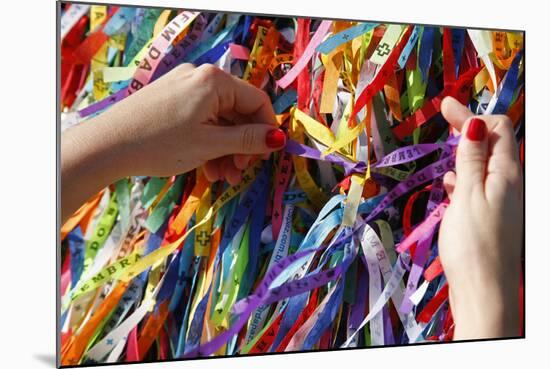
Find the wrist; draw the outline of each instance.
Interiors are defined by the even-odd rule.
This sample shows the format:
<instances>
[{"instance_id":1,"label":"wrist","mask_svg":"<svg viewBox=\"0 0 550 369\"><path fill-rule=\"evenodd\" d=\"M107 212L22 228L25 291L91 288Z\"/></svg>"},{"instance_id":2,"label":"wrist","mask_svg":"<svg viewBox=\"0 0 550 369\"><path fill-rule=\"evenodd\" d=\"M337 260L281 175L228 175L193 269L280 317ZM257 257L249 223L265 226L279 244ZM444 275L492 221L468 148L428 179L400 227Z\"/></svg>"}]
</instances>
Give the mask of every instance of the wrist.
<instances>
[{"instance_id":1,"label":"wrist","mask_svg":"<svg viewBox=\"0 0 550 369\"><path fill-rule=\"evenodd\" d=\"M108 114L103 114L84 122L78 126L70 129L62 135L62 159L63 167L71 171L75 175L82 176L83 178L90 177L89 179L95 181L99 181L103 188L119 179L129 175L128 163L125 145L119 142L116 132L112 132L110 125L108 123Z\"/></svg>"},{"instance_id":2,"label":"wrist","mask_svg":"<svg viewBox=\"0 0 550 369\"><path fill-rule=\"evenodd\" d=\"M87 128L91 131L89 135L90 139L94 141L94 151L93 155L99 171L110 181L106 185L110 184L122 178L130 176L135 174L135 161L131 155L134 150L131 135L124 128L124 122L130 118L122 116L115 109L105 112L97 117L97 121L91 123Z\"/></svg>"},{"instance_id":3,"label":"wrist","mask_svg":"<svg viewBox=\"0 0 550 369\"><path fill-rule=\"evenodd\" d=\"M456 286L450 285L450 302L455 324L455 339L473 339L507 337L519 336L519 304L518 297L519 283L515 283L515 279L506 282L496 283L488 282L471 284L467 286Z\"/></svg>"}]
</instances>

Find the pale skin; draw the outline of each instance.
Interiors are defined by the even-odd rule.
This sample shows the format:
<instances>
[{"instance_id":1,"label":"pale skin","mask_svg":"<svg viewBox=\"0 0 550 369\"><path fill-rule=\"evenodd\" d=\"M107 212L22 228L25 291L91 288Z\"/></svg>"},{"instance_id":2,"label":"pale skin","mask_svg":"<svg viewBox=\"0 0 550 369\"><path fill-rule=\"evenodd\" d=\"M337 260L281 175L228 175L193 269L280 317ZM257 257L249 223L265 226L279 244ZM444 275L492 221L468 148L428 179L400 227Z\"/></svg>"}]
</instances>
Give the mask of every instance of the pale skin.
<instances>
[{"instance_id":1,"label":"pale skin","mask_svg":"<svg viewBox=\"0 0 550 369\"><path fill-rule=\"evenodd\" d=\"M257 158L283 148L285 143L276 124L276 119L268 96L262 91L212 66L207 65L196 68L190 64L184 64L115 105L102 114L64 132L61 139L61 213L63 223L85 201L104 187L124 177L137 175L156 176L170 176L186 172L200 167L209 181L226 180L232 184L239 183L243 171ZM519 161L511 124L505 116L483 116L488 131L487 138L481 142L472 142L462 138L458 147L456 172L447 173L443 183L452 200L442 222L439 238L440 256L450 288L450 302L455 322L455 339L519 336L518 290L522 229L522 197ZM464 132L473 113L452 99L444 99L441 112L456 130Z\"/></svg>"},{"instance_id":2,"label":"pale skin","mask_svg":"<svg viewBox=\"0 0 550 369\"><path fill-rule=\"evenodd\" d=\"M442 114L455 130L462 133L456 156L456 172L448 172L444 177L444 184L451 201L442 221L439 234L439 249L441 260L449 285L451 307L455 323L454 340L466 339L520 336L519 305L520 264L523 226L523 202L522 179L517 147L510 119L503 115L489 115L477 117L485 121L487 132L482 141L471 141L465 133L474 116L468 109L451 97L442 101Z\"/></svg>"},{"instance_id":3,"label":"pale skin","mask_svg":"<svg viewBox=\"0 0 550 369\"><path fill-rule=\"evenodd\" d=\"M224 179L233 184L239 183L242 172L257 155L264 155L284 147L284 141L277 147L268 147L266 140L267 135L274 130L278 131L274 112L269 97L262 91L242 80L236 78L211 65L206 65L196 68L190 64L182 64L166 75L121 101L105 112L63 133L61 140L62 161L61 166L62 217L63 221L91 196L114 181L131 175L168 176L187 172L201 166L206 177L212 181Z\"/></svg>"}]
</instances>

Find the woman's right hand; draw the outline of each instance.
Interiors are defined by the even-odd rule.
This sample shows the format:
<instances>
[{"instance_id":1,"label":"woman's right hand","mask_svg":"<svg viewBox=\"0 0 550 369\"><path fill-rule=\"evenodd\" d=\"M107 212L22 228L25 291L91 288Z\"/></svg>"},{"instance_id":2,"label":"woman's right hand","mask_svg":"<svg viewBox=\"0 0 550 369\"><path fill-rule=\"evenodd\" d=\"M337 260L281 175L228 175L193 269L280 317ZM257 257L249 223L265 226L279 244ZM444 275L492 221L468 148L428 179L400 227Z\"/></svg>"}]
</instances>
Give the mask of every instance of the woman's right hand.
<instances>
[{"instance_id":1,"label":"woman's right hand","mask_svg":"<svg viewBox=\"0 0 550 369\"><path fill-rule=\"evenodd\" d=\"M521 254L523 238L523 200L521 168L512 123L506 115L493 115L475 116L455 99L448 97L442 101L441 111L444 117L461 136L456 155L456 172L447 172L444 178L444 186L451 200L442 221L439 234L439 252L444 271L449 285L450 303L455 323L454 340L519 336L519 290L521 267Z\"/></svg>"}]
</instances>

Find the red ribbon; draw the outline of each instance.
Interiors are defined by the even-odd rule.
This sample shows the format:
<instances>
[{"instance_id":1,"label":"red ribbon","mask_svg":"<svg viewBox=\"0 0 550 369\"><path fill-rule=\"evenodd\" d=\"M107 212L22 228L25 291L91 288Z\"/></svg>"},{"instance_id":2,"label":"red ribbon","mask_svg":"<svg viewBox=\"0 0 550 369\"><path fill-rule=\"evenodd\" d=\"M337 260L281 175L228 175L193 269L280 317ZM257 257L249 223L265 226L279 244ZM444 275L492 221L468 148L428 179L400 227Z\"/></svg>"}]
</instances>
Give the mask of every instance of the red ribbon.
<instances>
[{"instance_id":1,"label":"red ribbon","mask_svg":"<svg viewBox=\"0 0 550 369\"><path fill-rule=\"evenodd\" d=\"M283 314L280 314L266 331L262 335L256 343L249 352L249 354L262 353L268 352L269 348L271 347L280 327L281 319L282 321Z\"/></svg>"},{"instance_id":2,"label":"red ribbon","mask_svg":"<svg viewBox=\"0 0 550 369\"><path fill-rule=\"evenodd\" d=\"M457 98L461 103L465 103L469 94L469 90L470 86L480 69L479 67L469 69L468 71L460 76L456 82L449 86L445 87L440 94L425 102L425 104L412 115L391 130L398 139L403 140L404 137L410 135L416 128L421 126L440 112L440 107L442 99L447 96L451 96Z\"/></svg>"},{"instance_id":3,"label":"red ribbon","mask_svg":"<svg viewBox=\"0 0 550 369\"><path fill-rule=\"evenodd\" d=\"M433 316L448 297L448 284L446 283L427 304L417 317L417 321L423 323L427 323L431 320Z\"/></svg>"},{"instance_id":4,"label":"red ribbon","mask_svg":"<svg viewBox=\"0 0 550 369\"><path fill-rule=\"evenodd\" d=\"M440 275L443 271L443 268L438 255L424 272L423 275L425 280L429 282L430 282Z\"/></svg>"},{"instance_id":5,"label":"red ribbon","mask_svg":"<svg viewBox=\"0 0 550 369\"><path fill-rule=\"evenodd\" d=\"M393 73L403 49L411 35L414 27L409 25L403 36L397 45L392 51L390 55L378 72L371 83L363 90L359 97L358 97L349 119L348 124L351 127L358 112L365 107L375 94L383 89L389 78Z\"/></svg>"},{"instance_id":6,"label":"red ribbon","mask_svg":"<svg viewBox=\"0 0 550 369\"><path fill-rule=\"evenodd\" d=\"M311 315L315 311L317 300L318 289L315 289L312 294L309 301L307 306L302 312L296 321L287 334L283 339L275 351L278 352L283 352L286 347L294 335L302 325Z\"/></svg>"},{"instance_id":7,"label":"red ribbon","mask_svg":"<svg viewBox=\"0 0 550 369\"><path fill-rule=\"evenodd\" d=\"M309 74L309 67L306 67L301 71L296 79L297 89L297 107L301 110L309 111L308 107L309 97L311 89L311 84ZM293 60L297 62L305 50L309 42L309 34L311 19L299 18L297 21L297 31L293 54Z\"/></svg>"}]
</instances>

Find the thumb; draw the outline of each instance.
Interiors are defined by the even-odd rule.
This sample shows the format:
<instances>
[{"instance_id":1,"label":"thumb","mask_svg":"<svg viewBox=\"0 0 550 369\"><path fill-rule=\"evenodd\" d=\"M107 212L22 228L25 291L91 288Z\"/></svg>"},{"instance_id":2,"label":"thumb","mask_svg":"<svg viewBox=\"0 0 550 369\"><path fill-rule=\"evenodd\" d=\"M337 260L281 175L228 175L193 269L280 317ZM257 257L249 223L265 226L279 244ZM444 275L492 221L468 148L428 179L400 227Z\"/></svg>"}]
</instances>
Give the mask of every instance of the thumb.
<instances>
[{"instance_id":1,"label":"thumb","mask_svg":"<svg viewBox=\"0 0 550 369\"><path fill-rule=\"evenodd\" d=\"M461 138L457 149L456 162L456 185L455 190L465 191L464 194L470 194L479 189L484 189L483 185L485 180L488 151L487 126L484 120L478 117L473 117L463 124Z\"/></svg>"},{"instance_id":2,"label":"thumb","mask_svg":"<svg viewBox=\"0 0 550 369\"><path fill-rule=\"evenodd\" d=\"M266 154L283 148L286 143L286 135L283 131L268 124L242 124L231 126L208 126L208 134L211 145L209 149L209 154L207 159L210 159L233 154Z\"/></svg>"}]
</instances>

